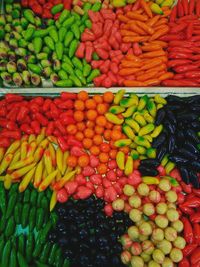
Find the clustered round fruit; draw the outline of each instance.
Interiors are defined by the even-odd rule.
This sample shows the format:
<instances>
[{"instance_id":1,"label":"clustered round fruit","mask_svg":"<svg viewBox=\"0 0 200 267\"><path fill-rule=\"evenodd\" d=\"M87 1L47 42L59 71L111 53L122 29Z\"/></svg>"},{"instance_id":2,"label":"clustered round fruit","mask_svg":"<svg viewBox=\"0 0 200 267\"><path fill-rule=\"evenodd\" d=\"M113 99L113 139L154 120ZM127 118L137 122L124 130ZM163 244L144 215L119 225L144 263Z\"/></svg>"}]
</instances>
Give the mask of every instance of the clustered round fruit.
<instances>
[{"instance_id":1,"label":"clustered round fruit","mask_svg":"<svg viewBox=\"0 0 200 267\"><path fill-rule=\"evenodd\" d=\"M120 255L122 251L122 245L118 242L121 235L125 232L132 223L128 215L123 212L114 212L112 217L107 217L103 210L104 204L103 200L97 199L93 196L87 199L75 201L71 199L66 203L57 205L55 210L58 215L58 222L56 226L49 235L49 240L54 243L58 243L62 249L64 257L70 260L71 264L69 265L72 267L113 267L122 267L125 265L121 262Z\"/></svg>"},{"instance_id":2,"label":"clustered round fruit","mask_svg":"<svg viewBox=\"0 0 200 267\"><path fill-rule=\"evenodd\" d=\"M131 185L126 185L123 190L126 197L122 199L115 200L112 204L113 210L123 210L126 206L126 210L129 210L129 216L132 221L132 225L128 229L127 233L120 238L124 250L121 255L121 259L124 264L128 264L132 267L160 267L158 266L167 267L173 267L175 262L176 263L181 261L183 257L182 250L186 244L185 239L181 235L183 228L183 224L179 218L179 214L176 207L177 194L167 178L161 178L161 179L158 185L148 185L144 183L140 183L136 189Z\"/></svg>"}]
</instances>

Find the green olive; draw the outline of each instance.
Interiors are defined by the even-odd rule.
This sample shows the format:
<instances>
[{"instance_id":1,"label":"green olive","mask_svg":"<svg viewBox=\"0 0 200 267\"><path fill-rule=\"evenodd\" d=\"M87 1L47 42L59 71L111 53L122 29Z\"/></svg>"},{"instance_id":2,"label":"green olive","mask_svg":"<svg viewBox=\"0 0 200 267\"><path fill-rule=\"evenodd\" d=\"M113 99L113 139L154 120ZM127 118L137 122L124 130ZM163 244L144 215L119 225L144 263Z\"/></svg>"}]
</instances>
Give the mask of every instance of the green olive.
<instances>
[{"instance_id":1,"label":"green olive","mask_svg":"<svg viewBox=\"0 0 200 267\"><path fill-rule=\"evenodd\" d=\"M158 186L162 191L166 192L170 190L171 189L171 185L169 180L167 179L161 179L159 185Z\"/></svg>"},{"instance_id":2,"label":"green olive","mask_svg":"<svg viewBox=\"0 0 200 267\"><path fill-rule=\"evenodd\" d=\"M180 236L178 236L173 242L174 247L175 247L182 250L182 248L183 250L186 244L186 242L184 238Z\"/></svg>"},{"instance_id":3,"label":"green olive","mask_svg":"<svg viewBox=\"0 0 200 267\"><path fill-rule=\"evenodd\" d=\"M138 239L139 235L139 231L138 227L134 226L130 226L128 229L128 234L131 240L136 241Z\"/></svg>"},{"instance_id":4,"label":"green olive","mask_svg":"<svg viewBox=\"0 0 200 267\"><path fill-rule=\"evenodd\" d=\"M156 207L156 212L161 215L165 214L167 210L167 204L163 202L161 202L157 204Z\"/></svg>"},{"instance_id":5,"label":"green olive","mask_svg":"<svg viewBox=\"0 0 200 267\"><path fill-rule=\"evenodd\" d=\"M177 221L179 219L179 215L178 211L172 208L170 209L168 209L167 213L166 211L166 215L169 221L172 222Z\"/></svg>"},{"instance_id":6,"label":"green olive","mask_svg":"<svg viewBox=\"0 0 200 267\"><path fill-rule=\"evenodd\" d=\"M172 242L173 240L174 242L177 237L177 232L174 228L170 227L168 227L164 230L165 238L165 239Z\"/></svg>"},{"instance_id":7,"label":"green olive","mask_svg":"<svg viewBox=\"0 0 200 267\"><path fill-rule=\"evenodd\" d=\"M177 263L181 261L183 257L182 251L180 249L174 248L173 248L170 253L170 257L173 262Z\"/></svg>"},{"instance_id":8,"label":"green olive","mask_svg":"<svg viewBox=\"0 0 200 267\"><path fill-rule=\"evenodd\" d=\"M128 185L128 184L124 186L123 191L126 196L132 196L134 194L135 190L133 186L132 185Z\"/></svg>"},{"instance_id":9,"label":"green olive","mask_svg":"<svg viewBox=\"0 0 200 267\"><path fill-rule=\"evenodd\" d=\"M139 184L139 186L137 188L137 192L138 190L139 195L144 196L148 196L149 192L149 186L147 184L143 183Z\"/></svg>"},{"instance_id":10,"label":"green olive","mask_svg":"<svg viewBox=\"0 0 200 267\"><path fill-rule=\"evenodd\" d=\"M179 233L183 231L184 226L181 220L177 220L177 221L171 223L171 226Z\"/></svg>"},{"instance_id":11,"label":"green olive","mask_svg":"<svg viewBox=\"0 0 200 267\"><path fill-rule=\"evenodd\" d=\"M167 201L172 203L176 202L178 197L177 198L177 193L175 191L171 190L169 190L165 195L165 197Z\"/></svg>"},{"instance_id":12,"label":"green olive","mask_svg":"<svg viewBox=\"0 0 200 267\"><path fill-rule=\"evenodd\" d=\"M136 194L130 197L129 198L129 205L134 208L139 208L140 207L142 202L140 197Z\"/></svg>"},{"instance_id":13,"label":"green olive","mask_svg":"<svg viewBox=\"0 0 200 267\"><path fill-rule=\"evenodd\" d=\"M151 203L147 203L143 205L143 213L148 216L150 216L154 214L155 213L155 209L153 204Z\"/></svg>"},{"instance_id":14,"label":"green olive","mask_svg":"<svg viewBox=\"0 0 200 267\"><path fill-rule=\"evenodd\" d=\"M156 225L160 228L166 228L168 225L168 218L167 220L166 216L162 215L157 215L155 219L155 221Z\"/></svg>"},{"instance_id":15,"label":"green olive","mask_svg":"<svg viewBox=\"0 0 200 267\"><path fill-rule=\"evenodd\" d=\"M131 260L131 267L144 267L144 262L142 258L138 256L133 256Z\"/></svg>"},{"instance_id":16,"label":"green olive","mask_svg":"<svg viewBox=\"0 0 200 267\"><path fill-rule=\"evenodd\" d=\"M159 248L165 255L169 254L172 248L172 245L170 241L169 243L169 241L165 239L163 240L159 242L158 241L157 248Z\"/></svg>"},{"instance_id":17,"label":"green olive","mask_svg":"<svg viewBox=\"0 0 200 267\"><path fill-rule=\"evenodd\" d=\"M164 231L162 230L163 229L157 228L153 230L152 234L152 238L156 241L162 241L164 238Z\"/></svg>"},{"instance_id":18,"label":"green olive","mask_svg":"<svg viewBox=\"0 0 200 267\"><path fill-rule=\"evenodd\" d=\"M155 249L152 255L154 261L160 264L162 264L164 260L165 256L163 252L159 249Z\"/></svg>"}]
</instances>

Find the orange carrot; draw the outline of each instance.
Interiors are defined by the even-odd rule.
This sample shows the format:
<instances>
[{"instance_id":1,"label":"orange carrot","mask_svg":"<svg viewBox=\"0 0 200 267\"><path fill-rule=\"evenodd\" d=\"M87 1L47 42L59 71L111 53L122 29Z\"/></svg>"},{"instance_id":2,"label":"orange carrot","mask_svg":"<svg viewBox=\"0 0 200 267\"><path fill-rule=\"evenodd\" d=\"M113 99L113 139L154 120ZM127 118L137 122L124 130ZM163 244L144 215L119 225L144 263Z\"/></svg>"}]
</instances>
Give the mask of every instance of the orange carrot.
<instances>
[{"instance_id":1,"label":"orange carrot","mask_svg":"<svg viewBox=\"0 0 200 267\"><path fill-rule=\"evenodd\" d=\"M143 42L148 40L149 38L149 36L132 36L128 37L125 37L123 38L123 42L127 43L128 41L128 43L131 42Z\"/></svg>"},{"instance_id":2,"label":"orange carrot","mask_svg":"<svg viewBox=\"0 0 200 267\"><path fill-rule=\"evenodd\" d=\"M163 29L164 25L159 25L154 27L155 32L156 32L161 29Z\"/></svg>"},{"instance_id":3,"label":"orange carrot","mask_svg":"<svg viewBox=\"0 0 200 267\"><path fill-rule=\"evenodd\" d=\"M153 44L161 46L163 48L164 48L168 47L168 43L163 41L158 40L154 40L154 41L147 43L149 44Z\"/></svg>"},{"instance_id":4,"label":"orange carrot","mask_svg":"<svg viewBox=\"0 0 200 267\"><path fill-rule=\"evenodd\" d=\"M136 21L137 26L138 26L144 30L147 34L152 35L154 34L155 30L154 29L150 27L146 24L145 23L140 21Z\"/></svg>"},{"instance_id":5,"label":"orange carrot","mask_svg":"<svg viewBox=\"0 0 200 267\"><path fill-rule=\"evenodd\" d=\"M132 23L128 24L130 29L135 32L141 35L145 35L146 33L146 32L135 24L135 22L130 22Z\"/></svg>"},{"instance_id":6,"label":"orange carrot","mask_svg":"<svg viewBox=\"0 0 200 267\"><path fill-rule=\"evenodd\" d=\"M133 11L128 11L130 12L127 12L126 16L130 17L129 18L141 21L143 21L143 22L148 20L148 17L144 15L139 14Z\"/></svg>"},{"instance_id":7,"label":"orange carrot","mask_svg":"<svg viewBox=\"0 0 200 267\"><path fill-rule=\"evenodd\" d=\"M157 57L157 61L159 58L162 62L163 63L169 62L168 61L168 59L166 55L164 56Z\"/></svg>"},{"instance_id":8,"label":"orange carrot","mask_svg":"<svg viewBox=\"0 0 200 267\"><path fill-rule=\"evenodd\" d=\"M121 22L128 22L129 20L130 19L125 16L121 14L120 15L119 13L118 18Z\"/></svg>"},{"instance_id":9,"label":"orange carrot","mask_svg":"<svg viewBox=\"0 0 200 267\"><path fill-rule=\"evenodd\" d=\"M160 80L155 78L156 79L151 79L144 82L145 86L152 86L159 85L160 84Z\"/></svg>"},{"instance_id":10,"label":"orange carrot","mask_svg":"<svg viewBox=\"0 0 200 267\"><path fill-rule=\"evenodd\" d=\"M146 74L145 73L145 71L139 71L139 73L138 71L136 75L138 76Z\"/></svg>"},{"instance_id":11,"label":"orange carrot","mask_svg":"<svg viewBox=\"0 0 200 267\"><path fill-rule=\"evenodd\" d=\"M168 20L165 18L161 18L161 19L157 21L154 25L154 26L158 26L163 24L167 24Z\"/></svg>"},{"instance_id":12,"label":"orange carrot","mask_svg":"<svg viewBox=\"0 0 200 267\"><path fill-rule=\"evenodd\" d=\"M143 82L131 80L125 80L124 83L125 86L130 87L144 87L145 85L145 83Z\"/></svg>"},{"instance_id":13,"label":"orange carrot","mask_svg":"<svg viewBox=\"0 0 200 267\"><path fill-rule=\"evenodd\" d=\"M161 65L148 70L145 72L147 73L151 71L158 71L159 72L167 69L167 66L165 64L161 64Z\"/></svg>"},{"instance_id":14,"label":"orange carrot","mask_svg":"<svg viewBox=\"0 0 200 267\"><path fill-rule=\"evenodd\" d=\"M136 33L132 31L126 30L122 30L120 31L122 36L137 36L137 33Z\"/></svg>"},{"instance_id":15,"label":"orange carrot","mask_svg":"<svg viewBox=\"0 0 200 267\"><path fill-rule=\"evenodd\" d=\"M138 68L136 67L141 67L142 65L142 63L140 62L130 61L126 60L122 60L121 63L120 67L121 66L125 68L135 67Z\"/></svg>"},{"instance_id":16,"label":"orange carrot","mask_svg":"<svg viewBox=\"0 0 200 267\"><path fill-rule=\"evenodd\" d=\"M143 46L140 48L144 51L148 51L146 52L158 50L162 49L162 47L156 44L150 44L148 45Z\"/></svg>"},{"instance_id":17,"label":"orange carrot","mask_svg":"<svg viewBox=\"0 0 200 267\"><path fill-rule=\"evenodd\" d=\"M161 50L156 50L156 51L144 53L141 55L140 54L140 58L152 58L166 55L165 51Z\"/></svg>"},{"instance_id":18,"label":"orange carrot","mask_svg":"<svg viewBox=\"0 0 200 267\"><path fill-rule=\"evenodd\" d=\"M145 81L150 79L155 78L155 77L157 73L157 71L153 71L149 72L139 76L137 76L137 80L140 81Z\"/></svg>"},{"instance_id":19,"label":"orange carrot","mask_svg":"<svg viewBox=\"0 0 200 267\"><path fill-rule=\"evenodd\" d=\"M137 73L140 69L138 68L124 68L119 71L119 75L124 76L125 76Z\"/></svg>"},{"instance_id":20,"label":"orange carrot","mask_svg":"<svg viewBox=\"0 0 200 267\"><path fill-rule=\"evenodd\" d=\"M131 60L137 62L141 62L142 60L138 57L134 55L130 54L128 54L128 56L127 54L125 58L128 60Z\"/></svg>"},{"instance_id":21,"label":"orange carrot","mask_svg":"<svg viewBox=\"0 0 200 267\"><path fill-rule=\"evenodd\" d=\"M156 15L158 16L155 16L147 21L146 24L151 27L154 26L155 23L160 19L160 15Z\"/></svg>"},{"instance_id":22,"label":"orange carrot","mask_svg":"<svg viewBox=\"0 0 200 267\"><path fill-rule=\"evenodd\" d=\"M167 72L164 74L160 75L158 79L161 81L173 78L174 76L175 75L171 72Z\"/></svg>"},{"instance_id":23,"label":"orange carrot","mask_svg":"<svg viewBox=\"0 0 200 267\"><path fill-rule=\"evenodd\" d=\"M151 18L153 17L152 11L151 10L147 3L143 0L140 0L140 3L144 10L147 15Z\"/></svg>"},{"instance_id":24,"label":"orange carrot","mask_svg":"<svg viewBox=\"0 0 200 267\"><path fill-rule=\"evenodd\" d=\"M149 62L141 67L141 70L148 70L153 68L163 63L162 62L159 58L159 60L155 59L153 59L153 60Z\"/></svg>"},{"instance_id":25,"label":"orange carrot","mask_svg":"<svg viewBox=\"0 0 200 267\"><path fill-rule=\"evenodd\" d=\"M169 29L170 28L166 25L167 26L163 26L163 28L159 30L152 35L149 40L152 41L158 39L162 36L168 33Z\"/></svg>"}]
</instances>

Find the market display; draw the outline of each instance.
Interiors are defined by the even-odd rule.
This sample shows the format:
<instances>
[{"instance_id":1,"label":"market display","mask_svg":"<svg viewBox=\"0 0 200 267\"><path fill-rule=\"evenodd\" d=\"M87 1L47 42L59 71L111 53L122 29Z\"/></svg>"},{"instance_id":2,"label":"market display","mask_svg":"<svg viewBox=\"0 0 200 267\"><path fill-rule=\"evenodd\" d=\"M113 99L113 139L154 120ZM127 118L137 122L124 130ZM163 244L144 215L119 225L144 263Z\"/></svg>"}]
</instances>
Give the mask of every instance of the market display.
<instances>
[{"instance_id":1,"label":"market display","mask_svg":"<svg viewBox=\"0 0 200 267\"><path fill-rule=\"evenodd\" d=\"M98 0L83 1L49 0L19 1L7 0L2 5L2 13L0 17L0 82L3 87L71 87L85 87L92 86L108 88L114 86L138 87L155 86L185 86L198 87L200 82L199 57L200 24L199 20L200 10L200 2L193 0L180 0L176 3L172 0L158 0L154 1L136 0L106 0L102 1Z\"/></svg>"},{"instance_id":2,"label":"market display","mask_svg":"<svg viewBox=\"0 0 200 267\"><path fill-rule=\"evenodd\" d=\"M199 251L200 229L200 188L199 184L200 174L199 160L200 156L200 96L182 98L170 95L163 99L160 95L151 96L145 95L127 94L125 90L120 90L115 94L107 90L104 94L89 95L85 90L78 93L63 92L59 97L35 97L27 98L18 94L6 94L0 101L0 209L1 213L0 228L0 261L3 266L61 266L110 267L115 266L148 267L161 266L198 267L200 263Z\"/></svg>"}]
</instances>

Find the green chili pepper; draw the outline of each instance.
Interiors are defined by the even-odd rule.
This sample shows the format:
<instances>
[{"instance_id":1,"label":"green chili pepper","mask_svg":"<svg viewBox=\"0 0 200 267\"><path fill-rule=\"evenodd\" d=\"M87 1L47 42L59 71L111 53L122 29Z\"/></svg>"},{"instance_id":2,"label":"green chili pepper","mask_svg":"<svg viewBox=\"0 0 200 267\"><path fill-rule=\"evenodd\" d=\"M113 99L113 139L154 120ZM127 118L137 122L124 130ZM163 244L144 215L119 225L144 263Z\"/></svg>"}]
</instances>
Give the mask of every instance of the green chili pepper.
<instances>
[{"instance_id":1,"label":"green chili pepper","mask_svg":"<svg viewBox=\"0 0 200 267\"><path fill-rule=\"evenodd\" d=\"M83 76L86 77L90 74L91 70L91 66L89 64L85 64L87 65L84 65L83 70Z\"/></svg>"},{"instance_id":2,"label":"green chili pepper","mask_svg":"<svg viewBox=\"0 0 200 267\"><path fill-rule=\"evenodd\" d=\"M61 80L67 80L68 78L68 77L67 73L63 70L61 70L63 69L59 70L58 75Z\"/></svg>"},{"instance_id":3,"label":"green chili pepper","mask_svg":"<svg viewBox=\"0 0 200 267\"><path fill-rule=\"evenodd\" d=\"M74 22L75 19L72 15L71 17L66 19L63 23L63 27L66 27L68 29Z\"/></svg>"},{"instance_id":4,"label":"green chili pepper","mask_svg":"<svg viewBox=\"0 0 200 267\"><path fill-rule=\"evenodd\" d=\"M5 235L7 239L13 234L15 229L15 225L14 216L11 216L8 221L5 231ZM20 214L19 215L20 217Z\"/></svg>"},{"instance_id":5,"label":"green chili pepper","mask_svg":"<svg viewBox=\"0 0 200 267\"><path fill-rule=\"evenodd\" d=\"M4 235L1 235L0 240L0 260L2 258L2 254L5 244Z\"/></svg>"},{"instance_id":6,"label":"green chili pepper","mask_svg":"<svg viewBox=\"0 0 200 267\"><path fill-rule=\"evenodd\" d=\"M79 42L77 40L73 40L70 44L69 49L69 58L72 58L74 55L78 46Z\"/></svg>"},{"instance_id":7,"label":"green chili pepper","mask_svg":"<svg viewBox=\"0 0 200 267\"><path fill-rule=\"evenodd\" d=\"M40 232L40 241L41 243L45 243L47 235L48 235L49 230L50 230L52 225L50 221L49 221Z\"/></svg>"},{"instance_id":8,"label":"green chili pepper","mask_svg":"<svg viewBox=\"0 0 200 267\"><path fill-rule=\"evenodd\" d=\"M23 228L25 228L27 226L29 215L30 210L30 206L29 203L25 203L23 206L22 211L22 217L21 219L22 223L21 223Z\"/></svg>"},{"instance_id":9,"label":"green chili pepper","mask_svg":"<svg viewBox=\"0 0 200 267\"><path fill-rule=\"evenodd\" d=\"M2 212L3 216L6 212L6 194L4 186L2 182L0 184L0 208Z\"/></svg>"},{"instance_id":10,"label":"green chili pepper","mask_svg":"<svg viewBox=\"0 0 200 267\"><path fill-rule=\"evenodd\" d=\"M32 207L30 211L29 218L29 227L30 231L33 231L35 227L36 223L36 217L37 219L36 214L36 207Z\"/></svg>"},{"instance_id":11,"label":"green chili pepper","mask_svg":"<svg viewBox=\"0 0 200 267\"><path fill-rule=\"evenodd\" d=\"M33 233L29 233L26 244L26 260L29 262L31 262L32 258L32 254L34 247L34 235Z\"/></svg>"},{"instance_id":12,"label":"green chili pepper","mask_svg":"<svg viewBox=\"0 0 200 267\"><path fill-rule=\"evenodd\" d=\"M46 29L42 29L38 30L35 30L33 36L34 37L42 37L40 38L47 36L48 34L48 30Z\"/></svg>"},{"instance_id":13,"label":"green chili pepper","mask_svg":"<svg viewBox=\"0 0 200 267\"><path fill-rule=\"evenodd\" d=\"M43 44L42 39L41 37L35 37L33 40L34 49L36 53L36 54L40 53L40 52L42 48L42 42Z\"/></svg>"},{"instance_id":14,"label":"green chili pepper","mask_svg":"<svg viewBox=\"0 0 200 267\"><path fill-rule=\"evenodd\" d=\"M66 80L61 80L56 82L55 85L58 87L72 87L73 83L72 80L68 79Z\"/></svg>"},{"instance_id":15,"label":"green chili pepper","mask_svg":"<svg viewBox=\"0 0 200 267\"><path fill-rule=\"evenodd\" d=\"M20 21L21 21L21 25L23 29L26 29L29 23L27 19L23 17L22 17Z\"/></svg>"},{"instance_id":16,"label":"green chili pepper","mask_svg":"<svg viewBox=\"0 0 200 267\"><path fill-rule=\"evenodd\" d=\"M49 34L51 38L52 38L55 43L59 42L58 41L58 33L55 27L53 26L52 26L49 31Z\"/></svg>"},{"instance_id":17,"label":"green chili pepper","mask_svg":"<svg viewBox=\"0 0 200 267\"><path fill-rule=\"evenodd\" d=\"M55 48L53 39L49 36L46 36L44 39L45 44L52 50L56 49Z\"/></svg>"},{"instance_id":18,"label":"green chili pepper","mask_svg":"<svg viewBox=\"0 0 200 267\"><path fill-rule=\"evenodd\" d=\"M58 20L61 24L69 17L70 13L70 11L65 9L64 9L60 15Z\"/></svg>"},{"instance_id":19,"label":"green chili pepper","mask_svg":"<svg viewBox=\"0 0 200 267\"><path fill-rule=\"evenodd\" d=\"M62 43L61 42L57 42L55 45L55 48L57 56L58 59L61 60L63 55L63 50L64 48Z\"/></svg>"},{"instance_id":20,"label":"green chili pepper","mask_svg":"<svg viewBox=\"0 0 200 267\"><path fill-rule=\"evenodd\" d=\"M17 256L19 265L21 267L29 267L29 266L26 261L22 254L19 252L17 252Z\"/></svg>"},{"instance_id":21,"label":"green chili pepper","mask_svg":"<svg viewBox=\"0 0 200 267\"><path fill-rule=\"evenodd\" d=\"M43 248L43 245L40 241L40 236L36 243L33 251L33 257L36 258L40 255Z\"/></svg>"},{"instance_id":22,"label":"green chili pepper","mask_svg":"<svg viewBox=\"0 0 200 267\"><path fill-rule=\"evenodd\" d=\"M76 39L79 40L80 38L80 32L79 27L76 23L72 25L71 28L72 32L73 32Z\"/></svg>"},{"instance_id":23,"label":"green chili pepper","mask_svg":"<svg viewBox=\"0 0 200 267\"><path fill-rule=\"evenodd\" d=\"M21 214L22 210L22 204L18 202L17 203L14 210L14 217L16 224L19 224L20 222L20 218L19 214Z\"/></svg>"},{"instance_id":24,"label":"green chili pepper","mask_svg":"<svg viewBox=\"0 0 200 267\"><path fill-rule=\"evenodd\" d=\"M64 43L65 47L68 47L72 40L73 40L74 36L73 32L69 31L68 31L65 37Z\"/></svg>"},{"instance_id":25,"label":"green chili pepper","mask_svg":"<svg viewBox=\"0 0 200 267\"><path fill-rule=\"evenodd\" d=\"M93 81L93 79L100 75L100 71L97 69L93 69L90 74L87 78L87 83L89 83Z\"/></svg>"},{"instance_id":26,"label":"green chili pepper","mask_svg":"<svg viewBox=\"0 0 200 267\"><path fill-rule=\"evenodd\" d=\"M62 11L64 6L63 4L58 4L56 5L51 8L51 13L54 15Z\"/></svg>"},{"instance_id":27,"label":"green chili pepper","mask_svg":"<svg viewBox=\"0 0 200 267\"><path fill-rule=\"evenodd\" d=\"M62 258L62 253L60 248L58 248L55 255L55 261L56 265L55 266L57 267L62 266L61 260L62 261L63 261Z\"/></svg>"},{"instance_id":28,"label":"green chili pepper","mask_svg":"<svg viewBox=\"0 0 200 267\"><path fill-rule=\"evenodd\" d=\"M62 63L61 67L63 67L61 68L69 74L73 75L74 71L72 67L70 67L72 66L67 63Z\"/></svg>"},{"instance_id":29,"label":"green chili pepper","mask_svg":"<svg viewBox=\"0 0 200 267\"><path fill-rule=\"evenodd\" d=\"M28 28L24 33L24 35L23 35L26 41L32 40L31 39L35 31L33 28Z\"/></svg>"},{"instance_id":30,"label":"green chili pepper","mask_svg":"<svg viewBox=\"0 0 200 267\"><path fill-rule=\"evenodd\" d=\"M30 190L31 189L27 188L24 193L24 195L23 202L26 203L30 201L30 193L31 195Z\"/></svg>"},{"instance_id":31,"label":"green chili pepper","mask_svg":"<svg viewBox=\"0 0 200 267\"><path fill-rule=\"evenodd\" d=\"M59 40L61 43L64 39L67 32L67 29L63 27L60 27L58 34L59 36Z\"/></svg>"},{"instance_id":32,"label":"green chili pepper","mask_svg":"<svg viewBox=\"0 0 200 267\"><path fill-rule=\"evenodd\" d=\"M53 247L52 245L51 250L49 254L48 262L50 265L54 265L53 264L55 260L55 255L58 247L57 244L53 244Z\"/></svg>"},{"instance_id":33,"label":"green chili pepper","mask_svg":"<svg viewBox=\"0 0 200 267\"><path fill-rule=\"evenodd\" d=\"M14 193L13 194L10 198L8 202L8 205L6 213L6 218L8 219L12 214L17 201L17 194L16 192Z\"/></svg>"},{"instance_id":34,"label":"green chili pepper","mask_svg":"<svg viewBox=\"0 0 200 267\"><path fill-rule=\"evenodd\" d=\"M85 26L90 29L92 28L92 22L88 19L86 19L85 22Z\"/></svg>"},{"instance_id":35,"label":"green chili pepper","mask_svg":"<svg viewBox=\"0 0 200 267\"><path fill-rule=\"evenodd\" d=\"M48 260L50 253L51 248L51 244L50 243L46 243L41 254L40 261L42 263L46 263Z\"/></svg>"},{"instance_id":36,"label":"green chili pepper","mask_svg":"<svg viewBox=\"0 0 200 267\"><path fill-rule=\"evenodd\" d=\"M34 13L29 9L25 9L27 10L24 10L23 14L24 16L27 20L28 21L33 24L35 23Z\"/></svg>"},{"instance_id":37,"label":"green chili pepper","mask_svg":"<svg viewBox=\"0 0 200 267\"><path fill-rule=\"evenodd\" d=\"M83 69L83 65L81 61L81 60L76 57L73 57L72 60L73 65L77 68L82 71Z\"/></svg>"},{"instance_id":38,"label":"green chili pepper","mask_svg":"<svg viewBox=\"0 0 200 267\"><path fill-rule=\"evenodd\" d=\"M80 69L75 69L75 73L78 78L81 82L82 84L86 85L87 82L86 81L85 76L84 78L83 74Z\"/></svg>"},{"instance_id":39,"label":"green chili pepper","mask_svg":"<svg viewBox=\"0 0 200 267\"><path fill-rule=\"evenodd\" d=\"M40 75L42 71L41 67L38 65L32 64L28 64L28 69L32 71L32 72L37 74Z\"/></svg>"},{"instance_id":40,"label":"green chili pepper","mask_svg":"<svg viewBox=\"0 0 200 267\"><path fill-rule=\"evenodd\" d=\"M69 76L69 77L77 87L81 87L82 85L81 81L80 81L76 75L72 74Z\"/></svg>"},{"instance_id":41,"label":"green chili pepper","mask_svg":"<svg viewBox=\"0 0 200 267\"><path fill-rule=\"evenodd\" d=\"M17 261L17 253L15 248L13 246L12 248L10 257L9 266L16 267L18 266Z\"/></svg>"},{"instance_id":42,"label":"green chili pepper","mask_svg":"<svg viewBox=\"0 0 200 267\"><path fill-rule=\"evenodd\" d=\"M23 234L20 234L18 237L18 251L22 253L23 255L25 248L25 238Z\"/></svg>"},{"instance_id":43,"label":"green chili pepper","mask_svg":"<svg viewBox=\"0 0 200 267\"><path fill-rule=\"evenodd\" d=\"M83 5L83 10L86 12L90 10L92 8L92 4L87 2Z\"/></svg>"},{"instance_id":44,"label":"green chili pepper","mask_svg":"<svg viewBox=\"0 0 200 267\"><path fill-rule=\"evenodd\" d=\"M1 263L4 264L1 266L6 267L10 266L9 265L9 261L11 252L11 242L12 241L8 240L5 245L4 249L3 250L2 258L1 261L2 259Z\"/></svg>"},{"instance_id":45,"label":"green chili pepper","mask_svg":"<svg viewBox=\"0 0 200 267\"><path fill-rule=\"evenodd\" d=\"M36 219L37 217L36 224L36 228L38 232L42 227L44 221L44 217L45 217L43 208L39 208L38 210L37 208L36 215Z\"/></svg>"},{"instance_id":46,"label":"green chili pepper","mask_svg":"<svg viewBox=\"0 0 200 267\"><path fill-rule=\"evenodd\" d=\"M55 212L51 212L50 216L50 220L52 224L53 227L55 227L58 220L58 216Z\"/></svg>"},{"instance_id":47,"label":"green chili pepper","mask_svg":"<svg viewBox=\"0 0 200 267\"><path fill-rule=\"evenodd\" d=\"M37 267L49 267L49 266L45 264L38 261L35 261Z\"/></svg>"}]
</instances>

